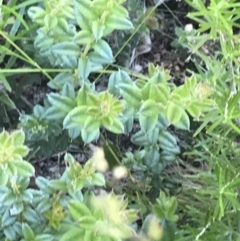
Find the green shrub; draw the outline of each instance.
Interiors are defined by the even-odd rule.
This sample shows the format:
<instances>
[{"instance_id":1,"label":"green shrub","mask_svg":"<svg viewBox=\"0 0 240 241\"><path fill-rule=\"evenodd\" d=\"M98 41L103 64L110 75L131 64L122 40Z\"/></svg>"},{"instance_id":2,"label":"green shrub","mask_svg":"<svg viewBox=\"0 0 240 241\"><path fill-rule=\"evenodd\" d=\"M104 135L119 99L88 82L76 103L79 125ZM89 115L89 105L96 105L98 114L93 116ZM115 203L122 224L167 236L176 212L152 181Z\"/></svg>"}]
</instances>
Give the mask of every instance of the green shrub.
<instances>
[{"instance_id":1,"label":"green shrub","mask_svg":"<svg viewBox=\"0 0 240 241\"><path fill-rule=\"evenodd\" d=\"M39 7L33 7L29 9L28 14L40 27L37 31L37 36L35 40L35 45L42 57L48 59L50 64L70 68L63 73L59 73L47 85L54 91L47 95L43 106L35 106L31 115L20 115L21 126L25 131L28 142L32 148L34 143L42 147L42 153L46 153L45 149L49 150L49 142L56 144L51 147L55 151L60 148L58 144L60 139L65 147L72 141L81 139L85 144L98 140L101 135L101 130L105 129L117 135L122 134L128 134L132 131L134 122L138 122L141 128L131 138L132 143L144 149L144 155L141 161L154 175L158 175L169 162L173 162L180 151L174 136L168 131L167 127L172 124L181 129L189 130L190 123L187 111L194 117L198 117L201 113L211 109L213 102L208 99L210 92L207 86L197 82L195 78L187 78L185 86L177 87L170 82L171 78L168 71L150 64L147 76L134 74L133 79L125 70L111 71L108 79L108 83L103 91L98 89L97 80L92 80L90 73L98 71L114 60L111 48L104 38L114 30L127 30L132 28L131 22L126 18L128 11L116 3L109 1L107 6L98 2L82 1L76 1L74 5L70 4L64 11L60 8L55 13L50 6L45 6L46 10ZM61 37L58 29L62 20L66 21L66 28L71 30L74 25L75 32L67 36L67 40ZM89 7L89 3L97 5L94 9ZM48 14L54 14L55 18L50 18ZM84 8L90 9L88 15ZM111 17L111 24L107 19ZM66 32L61 34L66 37ZM76 19L75 23L70 19Z\"/></svg>"},{"instance_id":2,"label":"green shrub","mask_svg":"<svg viewBox=\"0 0 240 241\"><path fill-rule=\"evenodd\" d=\"M129 209L127 200L122 196L115 195L114 193L95 195L92 189L95 185L101 187L105 186L105 180L104 175L96 170L96 162L105 162L104 157L94 156L82 167L70 154L66 153L65 158L66 169L60 179L49 180L39 175L35 181L37 188L35 189L29 188L30 176L34 174L34 167L22 159L28 153L28 148L23 145L24 139L24 133L21 129L10 134L6 131L1 133L1 159L0 163L1 177L0 218L1 226L0 233L1 239L10 240L82 240L82 238L89 240L119 240L141 236L137 228L134 229L133 223L138 219L137 210ZM158 200L158 204L154 205L153 212L157 214L158 219L169 224L172 231L176 220L175 212L177 203L173 198L168 199L164 194L161 194ZM155 237L155 232L162 234L157 236L158 239L167 234L161 226L157 226L157 229L151 230L151 228L146 227L141 231L147 235ZM149 222L149 218L145 222Z\"/></svg>"},{"instance_id":3,"label":"green shrub","mask_svg":"<svg viewBox=\"0 0 240 241\"><path fill-rule=\"evenodd\" d=\"M172 83L169 71L149 63L148 73L141 75L120 67L117 71L113 64L119 51L114 48L109 40L113 34L133 38L134 33L137 40L149 31L147 21L152 15L157 6L141 14L131 22L129 16L133 12L128 4L123 5L125 1L102 0L50 1L27 1L19 2L12 0L9 7L1 3L1 27L0 34L4 39L0 57L1 63L7 59L5 68L0 71L3 88L0 100L11 108L17 108L8 95L13 89L9 80L17 73L42 72L47 79L50 90L43 103L35 106L30 114L21 114L19 126L23 129L10 133L4 130L0 135L0 237L4 240L115 240L136 239L152 241L195 240L239 240L239 147L235 140L239 133L239 84L238 35L233 31L233 27L238 27L239 5L236 1L210 1L208 8L204 1L185 1L197 11L189 13L189 17L200 24L198 29L188 31L177 28L176 33L178 37L174 44L188 50L191 56L187 59L195 63L197 71L191 73L179 87ZM82 167L69 152L65 154L66 170L60 178L52 180L39 176L35 179L36 189L29 188L30 178L34 176L35 169L31 164L23 159L29 155L29 150L35 153L39 146L42 154L49 156L59 151L66 150L71 142L83 145L98 141L101 138L104 150L115 161L114 165L125 165L132 188L121 194L108 193L96 195L94 191L99 188L106 189L105 176L97 170L98 162L107 164L104 155L93 156ZM188 158L185 162L176 156L182 152L175 134L170 126L191 134L191 118L201 126L194 133L192 147L185 153ZM107 138L105 133L111 133L116 139L126 134L138 150L119 154ZM141 177L142 186L135 182L134 173ZM206 49L209 45L215 50L206 55ZM21 61L22 69L12 69ZM114 161L105 156L109 165ZM172 174L167 172L171 168Z\"/></svg>"},{"instance_id":4,"label":"green shrub","mask_svg":"<svg viewBox=\"0 0 240 241\"><path fill-rule=\"evenodd\" d=\"M198 81L200 80L212 90L211 99L214 103L212 110L199 117L200 127L195 130L195 145L186 154L198 163L198 168L195 168L191 162L185 165L189 173L179 178L185 187L179 198L179 205L183 211L187 213L184 219L186 223L183 224L182 228L187 236L186 240L239 240L239 229L238 222L239 210L238 206L239 186L239 148L235 138L239 135L239 93L238 68L239 64L238 57L238 36L235 32L234 27L239 26L238 21L240 17L239 12L239 3L236 1L210 1L209 5L202 1L192 1L186 1L194 10L187 15L199 24L199 28L188 31L177 28L176 33L179 38L173 44L189 50L189 60L195 63L196 69L195 73L191 72Z\"/></svg>"}]
</instances>

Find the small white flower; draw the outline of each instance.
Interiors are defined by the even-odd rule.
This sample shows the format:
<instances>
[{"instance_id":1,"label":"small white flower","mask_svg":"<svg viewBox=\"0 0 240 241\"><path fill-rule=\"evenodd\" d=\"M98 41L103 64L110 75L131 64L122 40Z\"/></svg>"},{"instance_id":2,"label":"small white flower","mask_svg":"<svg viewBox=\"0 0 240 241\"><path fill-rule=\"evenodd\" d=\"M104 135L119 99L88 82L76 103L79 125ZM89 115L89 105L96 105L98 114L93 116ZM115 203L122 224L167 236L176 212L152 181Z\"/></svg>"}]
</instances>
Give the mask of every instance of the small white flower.
<instances>
[{"instance_id":1,"label":"small white flower","mask_svg":"<svg viewBox=\"0 0 240 241\"><path fill-rule=\"evenodd\" d=\"M118 166L114 168L113 171L113 176L117 179L121 179L126 177L127 175L127 168L123 166Z\"/></svg>"},{"instance_id":2,"label":"small white flower","mask_svg":"<svg viewBox=\"0 0 240 241\"><path fill-rule=\"evenodd\" d=\"M192 24L188 24L186 25L185 26L185 31L187 32L191 32L189 31L193 30L193 25Z\"/></svg>"},{"instance_id":3,"label":"small white flower","mask_svg":"<svg viewBox=\"0 0 240 241\"><path fill-rule=\"evenodd\" d=\"M107 171L109 166L107 160L106 161L103 149L95 146L91 145L92 150L93 148L94 154L93 152L93 157L91 158L94 164L97 171L101 172L105 172Z\"/></svg>"}]
</instances>

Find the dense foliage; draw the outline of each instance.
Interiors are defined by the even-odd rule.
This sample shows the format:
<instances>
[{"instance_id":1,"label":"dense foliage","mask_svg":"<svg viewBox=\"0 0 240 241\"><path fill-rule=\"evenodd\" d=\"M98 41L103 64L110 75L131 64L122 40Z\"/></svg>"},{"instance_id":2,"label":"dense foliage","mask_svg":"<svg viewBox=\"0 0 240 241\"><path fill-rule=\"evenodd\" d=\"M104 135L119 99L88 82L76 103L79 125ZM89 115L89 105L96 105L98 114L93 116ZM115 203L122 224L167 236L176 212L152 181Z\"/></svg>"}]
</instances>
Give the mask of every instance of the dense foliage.
<instances>
[{"instance_id":1,"label":"dense foliage","mask_svg":"<svg viewBox=\"0 0 240 241\"><path fill-rule=\"evenodd\" d=\"M208 4L204 0L184 1L193 9L187 14L190 20L199 27L193 28L190 23L184 28L176 27L172 46L181 53L194 65L180 85L173 81L170 71L150 62L147 71L141 74L125 67L129 57L129 49L152 31L159 28L156 12L162 1L145 10L143 4L136 5L134 0L55 0L49 1L33 0L21 1L13 0L6 3L0 2L0 42L0 83L0 124L1 128L0 141L0 239L9 241L20 240L33 241L64 240L106 241L125 240L170 241L217 240L240 241L239 198L240 171L239 166L240 149L238 140L240 132L239 49L240 5L237 0L210 0ZM63 153L65 167L58 179L36 174L36 160L43 157L49 160L56 154ZM81 164L71 150L73 144L83 149L87 146L92 147L93 155L87 155L88 160ZM28 96L36 86L45 88L42 99L36 103L29 103ZM114 180L107 180L106 170L113 173ZM115 179L127 184L120 188ZM127 139L130 148L122 146Z\"/></svg>"}]
</instances>

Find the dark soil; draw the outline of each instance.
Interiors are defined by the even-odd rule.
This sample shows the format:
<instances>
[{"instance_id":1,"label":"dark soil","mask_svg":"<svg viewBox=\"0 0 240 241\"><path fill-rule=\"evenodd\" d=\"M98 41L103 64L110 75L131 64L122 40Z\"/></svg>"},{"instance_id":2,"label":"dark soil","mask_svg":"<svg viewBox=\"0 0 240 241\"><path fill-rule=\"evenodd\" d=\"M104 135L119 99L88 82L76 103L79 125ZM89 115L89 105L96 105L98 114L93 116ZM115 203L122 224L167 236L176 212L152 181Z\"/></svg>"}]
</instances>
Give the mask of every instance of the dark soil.
<instances>
[{"instance_id":1,"label":"dark soil","mask_svg":"<svg viewBox=\"0 0 240 241\"><path fill-rule=\"evenodd\" d=\"M158 7L157 11L162 17L162 22L159 29L155 31L152 31L151 35L152 45L152 49L150 53L141 56L142 60L146 63L152 62L157 65L162 66L166 69L171 71L170 73L173 79L173 81L176 85L183 83L184 79L186 75L186 69L193 69L194 67L191 62L185 62L188 56L186 52L181 49L177 49L172 46L173 39L176 39L175 28L177 27L184 28L186 24L195 24L187 18L187 13L191 10L189 6L183 1L175 1L171 0L166 2L166 4L162 4Z\"/></svg>"}]
</instances>

